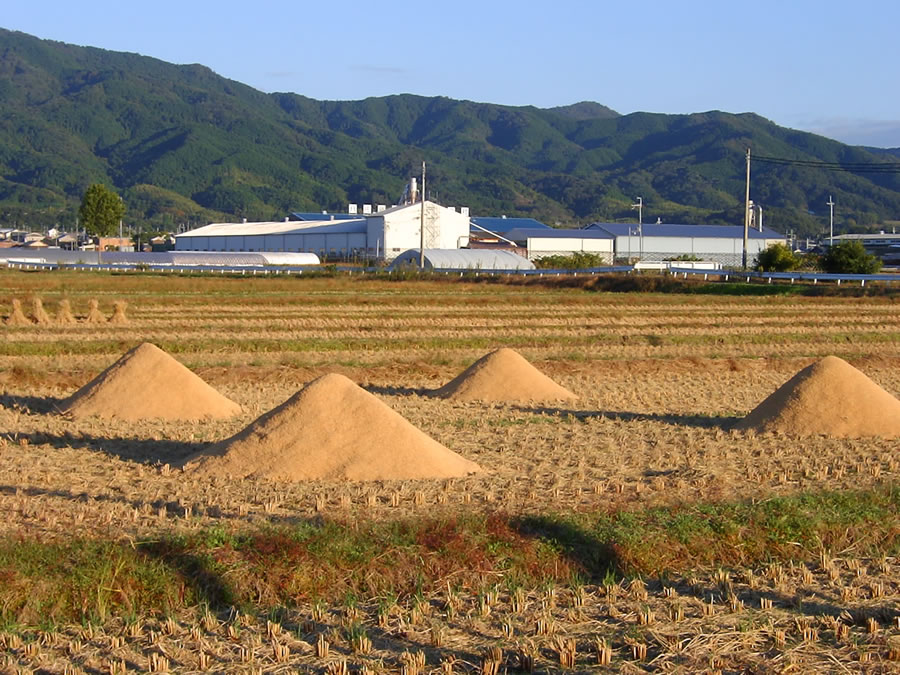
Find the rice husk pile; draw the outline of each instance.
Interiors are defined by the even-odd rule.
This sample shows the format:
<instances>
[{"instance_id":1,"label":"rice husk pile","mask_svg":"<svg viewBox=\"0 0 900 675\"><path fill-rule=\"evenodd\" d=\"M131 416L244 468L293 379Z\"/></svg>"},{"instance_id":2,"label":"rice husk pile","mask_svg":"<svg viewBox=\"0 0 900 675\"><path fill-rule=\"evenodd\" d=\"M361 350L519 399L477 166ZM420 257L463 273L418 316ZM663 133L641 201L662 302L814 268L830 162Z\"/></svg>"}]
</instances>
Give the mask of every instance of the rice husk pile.
<instances>
[{"instance_id":1,"label":"rice husk pile","mask_svg":"<svg viewBox=\"0 0 900 675\"><path fill-rule=\"evenodd\" d=\"M99 302L95 299L91 299L89 302L89 312L85 319L85 323L106 323L107 319L106 318L99 309Z\"/></svg>"},{"instance_id":2,"label":"rice husk pile","mask_svg":"<svg viewBox=\"0 0 900 675\"><path fill-rule=\"evenodd\" d=\"M50 317L44 309L42 301L40 297L34 297L32 301L32 313L35 323L42 325L49 325L53 322Z\"/></svg>"},{"instance_id":3,"label":"rice husk pile","mask_svg":"<svg viewBox=\"0 0 900 675\"><path fill-rule=\"evenodd\" d=\"M860 371L838 357L828 356L801 370L760 404L735 426L739 429L750 429L760 432L780 432L799 436L822 434L831 436L852 438L869 436L900 437L900 401L882 388Z\"/></svg>"},{"instance_id":4,"label":"rice husk pile","mask_svg":"<svg viewBox=\"0 0 900 675\"><path fill-rule=\"evenodd\" d=\"M154 345L144 343L130 351L62 403L60 407L62 412L76 418L91 416L136 420L155 418L174 421L178 420L221 419L240 413L240 406L213 389L199 377L168 354Z\"/></svg>"},{"instance_id":5,"label":"rice husk pile","mask_svg":"<svg viewBox=\"0 0 900 675\"><path fill-rule=\"evenodd\" d=\"M11 299L12 309L5 322L7 326L26 326L31 325L31 321L25 316L22 310L21 301L18 299Z\"/></svg>"},{"instance_id":6,"label":"rice husk pile","mask_svg":"<svg viewBox=\"0 0 900 675\"><path fill-rule=\"evenodd\" d=\"M70 303L68 299L60 300L55 322L59 325L71 325L76 323L76 320L72 313Z\"/></svg>"},{"instance_id":7,"label":"rice husk pile","mask_svg":"<svg viewBox=\"0 0 900 675\"><path fill-rule=\"evenodd\" d=\"M333 479L354 481L461 477L482 471L478 465L458 455L425 434L380 400L342 375L329 373L309 383L284 403L263 415L236 435L186 460L184 468L203 475L234 478L257 477L283 481Z\"/></svg>"},{"instance_id":8,"label":"rice husk pile","mask_svg":"<svg viewBox=\"0 0 900 675\"><path fill-rule=\"evenodd\" d=\"M113 324L125 324L129 323L125 311L127 307L127 301L116 301L114 304L114 312L108 321Z\"/></svg>"},{"instance_id":9,"label":"rice husk pile","mask_svg":"<svg viewBox=\"0 0 900 675\"><path fill-rule=\"evenodd\" d=\"M505 402L527 401L542 402L577 399L576 395L553 381L538 370L516 351L508 348L501 348L484 356L446 385L432 392L433 396L457 400L475 400Z\"/></svg>"}]
</instances>

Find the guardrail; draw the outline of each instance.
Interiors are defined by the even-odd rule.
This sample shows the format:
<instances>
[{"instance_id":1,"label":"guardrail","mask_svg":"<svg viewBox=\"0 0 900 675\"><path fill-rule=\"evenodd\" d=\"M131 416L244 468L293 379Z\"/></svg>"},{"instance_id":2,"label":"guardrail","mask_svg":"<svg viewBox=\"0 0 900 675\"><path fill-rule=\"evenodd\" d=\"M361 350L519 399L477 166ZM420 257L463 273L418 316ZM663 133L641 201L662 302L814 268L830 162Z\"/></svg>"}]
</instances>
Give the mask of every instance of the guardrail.
<instances>
[{"instance_id":1,"label":"guardrail","mask_svg":"<svg viewBox=\"0 0 900 675\"><path fill-rule=\"evenodd\" d=\"M820 281L832 281L839 285L843 282L851 282L858 281L862 287L868 282L900 282L900 274L874 274L870 275L858 274L843 274L804 272L765 272L730 270L719 270L715 271L678 268L670 268L669 273L686 278L690 275L703 275L705 280L712 276L716 276L728 281L732 279L745 281L749 283L752 279L763 279L770 283L774 280L799 281L810 281L815 285Z\"/></svg>"},{"instance_id":2,"label":"guardrail","mask_svg":"<svg viewBox=\"0 0 900 675\"><path fill-rule=\"evenodd\" d=\"M315 266L227 266L136 264L75 264L40 261L9 260L6 267L23 270L53 270L62 268L67 270L90 271L231 274L244 276L299 275L323 269ZM876 274L872 275L801 272L765 272L730 270L710 270L686 268L669 268L666 273L684 278L702 276L705 281L712 278L724 281L741 281L764 280L770 284L775 280L795 282L810 282L814 285L821 281L835 282L838 286L844 282L858 282L862 286L870 282L900 283L900 274ZM642 272L634 267L621 265L578 269L537 269L521 270L477 269L449 269L427 270L432 274L467 276L525 276L548 277L571 276L593 276L601 274ZM390 274L385 268L369 267L365 268L337 266L336 270L352 274Z\"/></svg>"},{"instance_id":3,"label":"guardrail","mask_svg":"<svg viewBox=\"0 0 900 675\"><path fill-rule=\"evenodd\" d=\"M8 268L24 270L53 270L60 269L80 271L156 272L183 273L239 274L244 276L269 275L297 275L320 268L316 267L282 266L224 266L178 265L131 264L78 264L24 261L10 261L6 262Z\"/></svg>"}]
</instances>

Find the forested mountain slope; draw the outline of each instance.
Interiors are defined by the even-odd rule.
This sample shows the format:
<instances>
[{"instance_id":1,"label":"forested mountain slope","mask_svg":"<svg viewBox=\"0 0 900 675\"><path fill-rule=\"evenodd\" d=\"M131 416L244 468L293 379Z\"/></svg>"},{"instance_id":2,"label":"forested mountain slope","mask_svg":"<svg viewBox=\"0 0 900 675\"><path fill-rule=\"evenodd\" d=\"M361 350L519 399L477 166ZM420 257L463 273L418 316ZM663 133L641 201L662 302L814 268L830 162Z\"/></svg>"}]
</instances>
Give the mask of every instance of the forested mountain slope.
<instances>
[{"instance_id":1,"label":"forested mountain slope","mask_svg":"<svg viewBox=\"0 0 900 675\"><path fill-rule=\"evenodd\" d=\"M852 147L808 133L782 128L756 115L715 112L687 115L621 114L592 101L547 110L406 95L351 101L319 101L295 94L266 94L219 76L201 65L178 66L147 57L41 40L22 33L0 30L0 222L35 226L73 222L79 199L88 183L102 181L116 188L127 202L129 220L161 227L224 218L279 219L292 210L343 210L347 202L391 204L398 200L406 180L427 160L429 197L447 205L468 205L476 215L529 215L553 224L574 225L632 217L631 204L637 196L643 197L645 221L742 223L745 149L750 146L754 155L842 163L896 163L891 153ZM766 208L767 225L809 234L824 230L827 196L834 195L841 228L900 218L900 176L896 173L848 173L810 167L754 163L752 197Z\"/></svg>"}]
</instances>

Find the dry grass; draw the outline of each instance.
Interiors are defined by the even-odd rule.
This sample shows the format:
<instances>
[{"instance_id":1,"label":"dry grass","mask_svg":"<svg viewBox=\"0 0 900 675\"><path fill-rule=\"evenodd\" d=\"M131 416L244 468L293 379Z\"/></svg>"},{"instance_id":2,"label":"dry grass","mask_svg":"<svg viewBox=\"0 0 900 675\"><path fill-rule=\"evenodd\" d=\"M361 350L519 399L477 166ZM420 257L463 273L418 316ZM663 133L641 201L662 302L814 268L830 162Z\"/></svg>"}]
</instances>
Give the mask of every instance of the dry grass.
<instances>
[{"instance_id":1,"label":"dry grass","mask_svg":"<svg viewBox=\"0 0 900 675\"><path fill-rule=\"evenodd\" d=\"M803 438L733 433L730 424L813 358L831 353L847 359L895 395L900 394L900 311L890 298L734 298L666 295L608 295L563 288L370 282L335 279L195 279L0 272L9 296L69 302L76 317L88 315L90 299L99 298L98 314L110 316L114 300L128 303L128 324L2 326L0 335L0 533L20 537L65 538L77 532L110 538L300 521L320 515L367 519L498 511L527 515L608 511L638 507L893 485L898 475L895 440ZM262 618L173 616L174 628L143 617L137 627L112 618L91 638L71 629L0 637L0 667L60 671L66 662L84 670L149 669L154 653L178 670L227 669L327 668L345 658L350 666L417 668L412 654L424 650L428 672L455 657L457 672L489 672L500 648L500 670L536 660L539 671L573 661L578 671L609 657L617 669L741 670L889 670L897 631L892 621L899 577L891 564L883 572L867 560L863 577L845 568L800 569L715 582L713 571L649 584L646 598L595 583L547 604L536 589L526 589L527 612L503 592L486 608L476 594L429 599L430 614L397 607L379 621L377 604L361 598L359 625L372 644L369 650L337 607L314 619L315 607L303 606L283 615L277 640ZM490 470L490 475L446 482L275 485L257 481L202 483L173 469L184 456L232 434L319 374L339 371L364 385L434 438ZM53 401L73 392L135 343L154 340L244 407L245 415L228 423L72 422L52 414ZM565 408L446 403L425 396L490 348L512 346L581 399ZM328 659L314 656L320 634L330 645ZM794 611L806 601L822 611Z\"/></svg>"}]
</instances>

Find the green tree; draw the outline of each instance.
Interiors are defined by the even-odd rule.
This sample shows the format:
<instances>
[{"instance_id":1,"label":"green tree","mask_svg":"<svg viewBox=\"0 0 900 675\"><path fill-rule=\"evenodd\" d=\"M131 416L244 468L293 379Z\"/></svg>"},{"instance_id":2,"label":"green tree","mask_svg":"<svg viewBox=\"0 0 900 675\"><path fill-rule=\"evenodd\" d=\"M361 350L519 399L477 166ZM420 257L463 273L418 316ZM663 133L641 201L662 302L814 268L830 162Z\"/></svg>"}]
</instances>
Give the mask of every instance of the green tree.
<instances>
[{"instance_id":1,"label":"green tree","mask_svg":"<svg viewBox=\"0 0 900 675\"><path fill-rule=\"evenodd\" d=\"M116 232L120 221L125 215L125 204L119 195L102 184L96 183L89 186L83 197L79 211L79 216L87 232L97 236L109 236Z\"/></svg>"},{"instance_id":2,"label":"green tree","mask_svg":"<svg viewBox=\"0 0 900 675\"><path fill-rule=\"evenodd\" d=\"M822 268L829 273L860 274L875 274L882 268L882 261L876 256L867 253L859 240L850 240L831 246L822 258Z\"/></svg>"},{"instance_id":3,"label":"green tree","mask_svg":"<svg viewBox=\"0 0 900 675\"><path fill-rule=\"evenodd\" d=\"M793 270L800 266L801 261L788 246L783 243L778 242L772 244L758 254L755 266L755 270L766 272L783 272Z\"/></svg>"}]
</instances>

